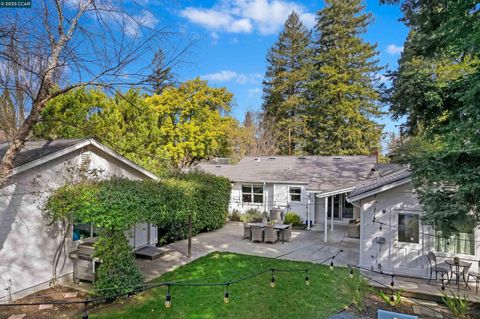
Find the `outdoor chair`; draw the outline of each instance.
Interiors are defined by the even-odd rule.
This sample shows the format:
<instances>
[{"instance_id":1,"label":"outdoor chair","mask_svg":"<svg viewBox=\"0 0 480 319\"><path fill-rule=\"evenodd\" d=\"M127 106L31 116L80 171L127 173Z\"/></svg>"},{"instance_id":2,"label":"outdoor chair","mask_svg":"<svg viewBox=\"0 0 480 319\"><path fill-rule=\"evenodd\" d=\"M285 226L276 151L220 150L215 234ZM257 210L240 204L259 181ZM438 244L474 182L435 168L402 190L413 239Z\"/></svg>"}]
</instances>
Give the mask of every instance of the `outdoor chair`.
<instances>
[{"instance_id":1,"label":"outdoor chair","mask_svg":"<svg viewBox=\"0 0 480 319\"><path fill-rule=\"evenodd\" d=\"M263 228L260 226L252 226L250 227L251 231L251 241L254 242L262 242L263 240Z\"/></svg>"},{"instance_id":2,"label":"outdoor chair","mask_svg":"<svg viewBox=\"0 0 480 319\"><path fill-rule=\"evenodd\" d=\"M283 237L284 235L284 241L289 242L291 241L292 225L293 224L289 224L288 228L283 231L284 232Z\"/></svg>"},{"instance_id":3,"label":"outdoor chair","mask_svg":"<svg viewBox=\"0 0 480 319\"><path fill-rule=\"evenodd\" d=\"M470 278L473 278L474 282L475 280L476 289L476 293L478 293L480 281L480 272L470 272L468 274L467 281L467 285L468 287L468 282ZM478 270L480 271L480 269Z\"/></svg>"},{"instance_id":4,"label":"outdoor chair","mask_svg":"<svg viewBox=\"0 0 480 319\"><path fill-rule=\"evenodd\" d=\"M264 236L265 234L264 242L274 243L278 241L278 231L275 229L274 229L273 225L266 225L264 229Z\"/></svg>"},{"instance_id":5,"label":"outdoor chair","mask_svg":"<svg viewBox=\"0 0 480 319\"><path fill-rule=\"evenodd\" d=\"M436 255L432 252L429 252L427 256L428 258L429 266L430 270L430 274L428 282L429 284L431 280L434 272L435 274L435 280L439 279L438 278L438 274L440 274L442 279L446 273L448 279L449 268L448 265L438 264L437 263Z\"/></svg>"},{"instance_id":6,"label":"outdoor chair","mask_svg":"<svg viewBox=\"0 0 480 319\"><path fill-rule=\"evenodd\" d=\"M247 222L243 222L244 232L243 238L246 239L250 239L251 237L251 231L250 227L251 227Z\"/></svg>"}]
</instances>

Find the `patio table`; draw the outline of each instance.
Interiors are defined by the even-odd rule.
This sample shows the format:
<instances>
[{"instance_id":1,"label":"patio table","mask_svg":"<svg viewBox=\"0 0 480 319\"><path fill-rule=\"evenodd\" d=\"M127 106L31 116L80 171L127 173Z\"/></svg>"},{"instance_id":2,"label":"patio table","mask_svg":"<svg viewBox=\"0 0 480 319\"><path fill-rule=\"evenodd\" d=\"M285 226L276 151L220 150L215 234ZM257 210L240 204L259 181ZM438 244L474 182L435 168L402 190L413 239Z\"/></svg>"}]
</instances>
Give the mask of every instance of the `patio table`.
<instances>
[{"instance_id":1,"label":"patio table","mask_svg":"<svg viewBox=\"0 0 480 319\"><path fill-rule=\"evenodd\" d=\"M453 271L456 275L457 290L458 288L459 290L460 276L460 270L461 268L463 273L463 268L467 267L471 265L472 264L467 262L459 260L457 264L453 259L448 259L444 261L446 262L445 263L449 265L452 272L453 274ZM468 288L468 284L466 280L464 278L464 281ZM450 283L452 275L450 278L447 283L447 285ZM454 270L455 268L455 272Z\"/></svg>"},{"instance_id":2,"label":"patio table","mask_svg":"<svg viewBox=\"0 0 480 319\"><path fill-rule=\"evenodd\" d=\"M283 245L284 243L284 232L287 228L288 230L289 225L281 224L274 224L274 229L279 230L279 231L281 234L281 241ZM265 226L265 224L263 223L250 223L247 225L252 226L258 226L264 228ZM251 237L250 238L251 240Z\"/></svg>"}]
</instances>

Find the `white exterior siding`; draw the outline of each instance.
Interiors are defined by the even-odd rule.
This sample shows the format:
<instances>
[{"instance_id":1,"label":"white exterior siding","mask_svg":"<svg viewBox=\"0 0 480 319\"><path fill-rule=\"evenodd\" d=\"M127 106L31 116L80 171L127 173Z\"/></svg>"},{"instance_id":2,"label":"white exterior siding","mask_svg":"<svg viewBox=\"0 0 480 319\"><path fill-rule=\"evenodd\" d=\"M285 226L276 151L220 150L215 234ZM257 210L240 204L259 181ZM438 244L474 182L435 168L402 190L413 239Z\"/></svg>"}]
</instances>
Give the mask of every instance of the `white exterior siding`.
<instances>
[{"instance_id":1,"label":"white exterior siding","mask_svg":"<svg viewBox=\"0 0 480 319\"><path fill-rule=\"evenodd\" d=\"M284 210L284 212L292 211L300 215L303 220L307 220L308 194L305 189L305 185L276 183L265 183L233 182L232 187L230 207L230 211L237 210L243 214L249 209L256 209L262 212L266 211L269 213L271 208L280 208ZM263 185L263 203L246 203L242 201L242 185ZM301 202L291 202L289 191L290 187L297 187L301 188Z\"/></svg>"},{"instance_id":2,"label":"white exterior siding","mask_svg":"<svg viewBox=\"0 0 480 319\"><path fill-rule=\"evenodd\" d=\"M361 212L360 266L377 269L377 265L381 264L384 271L391 273L399 273L417 276L427 276L428 266L428 261L426 257L429 251L434 251L438 258L438 262L442 262L444 258L452 258L457 255L463 260L472 263L471 271L477 271L480 254L480 230L475 231L475 255L469 255L435 252L435 237L431 227L420 225L419 243L402 243L398 241L398 230L397 226L399 213L412 214L423 214L422 207L413 192L410 184L405 184L364 199L360 200ZM376 241L377 236L385 238L385 244L379 245ZM375 216L376 223L373 222L374 210L376 211Z\"/></svg>"},{"instance_id":3,"label":"white exterior siding","mask_svg":"<svg viewBox=\"0 0 480 319\"><path fill-rule=\"evenodd\" d=\"M48 283L52 275L52 263L54 254L61 240L62 230L62 225L48 226L42 214L43 204L50 192L70 181L73 174L66 172L73 167L78 167L81 163L81 154L88 153L90 160L90 169L97 169L100 173L100 178L107 178L113 176L121 176L135 180L148 178L134 169L102 151L92 147L86 147L13 176L8 185L0 190L0 289L0 303L6 301L6 289L11 279L13 298L16 299L38 290L48 288ZM63 255L58 269L59 275L65 275L72 272L72 264L68 256L68 251L74 247L72 240L71 230L69 230L66 254ZM156 241L157 231L155 227L150 227L150 241L153 245Z\"/></svg>"}]
</instances>

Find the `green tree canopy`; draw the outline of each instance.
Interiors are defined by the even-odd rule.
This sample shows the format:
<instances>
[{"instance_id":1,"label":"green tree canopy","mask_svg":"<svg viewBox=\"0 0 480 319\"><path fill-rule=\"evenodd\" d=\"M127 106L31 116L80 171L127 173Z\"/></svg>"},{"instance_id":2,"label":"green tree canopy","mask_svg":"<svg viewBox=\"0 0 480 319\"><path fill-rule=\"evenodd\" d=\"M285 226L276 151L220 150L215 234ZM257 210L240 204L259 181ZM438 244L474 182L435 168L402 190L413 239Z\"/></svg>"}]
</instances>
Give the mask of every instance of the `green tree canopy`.
<instances>
[{"instance_id":1,"label":"green tree canopy","mask_svg":"<svg viewBox=\"0 0 480 319\"><path fill-rule=\"evenodd\" d=\"M93 137L117 151L128 158L159 174L167 167L179 168L189 166L199 160L217 156L229 156L233 148L233 141L228 136L231 125L239 125L229 114L232 94L224 88L210 88L205 81L195 79L184 83L177 87L169 86L163 89L160 95L147 96L138 90L131 89L125 93L118 93L113 96L108 96L94 88L73 90L51 101L42 114L42 120L34 129L35 137L48 139Z\"/></svg>"},{"instance_id":2,"label":"green tree canopy","mask_svg":"<svg viewBox=\"0 0 480 319\"><path fill-rule=\"evenodd\" d=\"M281 154L288 154L293 152L302 153L304 143L305 129L303 118L305 111L305 90L309 75L308 67L311 56L310 39L310 33L301 22L298 14L294 10L285 22L284 28L275 44L269 50L267 54L267 68L263 84L264 88L264 100L262 106L265 118L269 122L275 123L272 127L272 133L276 135L279 148Z\"/></svg>"},{"instance_id":3,"label":"green tree canopy","mask_svg":"<svg viewBox=\"0 0 480 319\"><path fill-rule=\"evenodd\" d=\"M480 173L478 169L480 165L480 81L480 8L477 0L451 1L406 0L401 3L405 22L411 29L397 70L391 73L393 87L388 92L393 113L396 118L407 117L406 126L409 140L394 152L412 168L414 185L426 212L424 221L447 234L454 232L465 232L480 224Z\"/></svg>"},{"instance_id":4,"label":"green tree canopy","mask_svg":"<svg viewBox=\"0 0 480 319\"><path fill-rule=\"evenodd\" d=\"M375 86L376 74L380 69L377 58L376 46L364 41L362 37L372 20L371 14L367 14L361 0L327 0L323 9L318 12L315 28L316 34L314 45L313 65L311 69L311 78L308 91L309 97L308 121L309 133L307 152L311 154L327 155L338 154L368 154L379 145L382 127L373 119L382 114L379 103L379 93Z\"/></svg>"}]
</instances>

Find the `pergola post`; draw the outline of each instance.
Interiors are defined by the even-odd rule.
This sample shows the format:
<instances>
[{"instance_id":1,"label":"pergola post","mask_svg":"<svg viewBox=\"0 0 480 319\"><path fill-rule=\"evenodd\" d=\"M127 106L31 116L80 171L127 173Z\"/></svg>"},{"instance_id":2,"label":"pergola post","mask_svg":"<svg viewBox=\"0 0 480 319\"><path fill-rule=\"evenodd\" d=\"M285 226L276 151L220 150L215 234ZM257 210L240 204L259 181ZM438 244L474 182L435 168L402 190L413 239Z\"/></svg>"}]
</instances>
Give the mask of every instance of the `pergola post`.
<instances>
[{"instance_id":1,"label":"pergola post","mask_svg":"<svg viewBox=\"0 0 480 319\"><path fill-rule=\"evenodd\" d=\"M325 203L324 207L325 209L324 214L325 212L324 221L324 242L326 243L328 239L328 233L327 235L328 229L328 197L325 197Z\"/></svg>"},{"instance_id":2,"label":"pergola post","mask_svg":"<svg viewBox=\"0 0 480 319\"><path fill-rule=\"evenodd\" d=\"M333 195L329 198L331 198L331 230L333 233L333 228L334 212L334 195Z\"/></svg>"}]
</instances>

